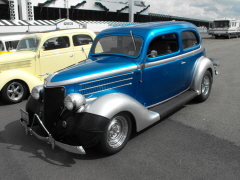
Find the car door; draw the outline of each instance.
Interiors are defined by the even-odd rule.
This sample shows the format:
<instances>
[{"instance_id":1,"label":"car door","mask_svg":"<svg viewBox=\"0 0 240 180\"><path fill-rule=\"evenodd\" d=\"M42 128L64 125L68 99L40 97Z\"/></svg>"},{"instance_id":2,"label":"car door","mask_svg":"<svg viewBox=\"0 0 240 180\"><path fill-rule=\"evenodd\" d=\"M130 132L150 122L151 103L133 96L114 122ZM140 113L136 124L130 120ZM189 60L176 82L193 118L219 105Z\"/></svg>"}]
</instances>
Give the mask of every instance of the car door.
<instances>
[{"instance_id":1,"label":"car door","mask_svg":"<svg viewBox=\"0 0 240 180\"><path fill-rule=\"evenodd\" d=\"M64 68L75 63L74 54L72 47L71 45L70 47L70 41L68 36L64 35L64 36L55 37L47 39L44 43L43 46L45 47L41 50L40 55L40 70L41 74L46 73L51 73Z\"/></svg>"},{"instance_id":2,"label":"car door","mask_svg":"<svg viewBox=\"0 0 240 180\"><path fill-rule=\"evenodd\" d=\"M185 90L184 83L183 68L184 64L182 64L182 60L180 54L180 49L179 42L180 38L177 33L170 33L168 34L164 34L153 39L149 45L148 50L148 57L145 64L145 68L143 68L142 75L142 98L144 106L151 106L158 103L166 100L177 95Z\"/></svg>"},{"instance_id":3,"label":"car door","mask_svg":"<svg viewBox=\"0 0 240 180\"><path fill-rule=\"evenodd\" d=\"M88 34L77 34L72 36L73 46L75 57L75 61L77 62L81 61L85 59L87 59L89 53L93 40Z\"/></svg>"}]
</instances>

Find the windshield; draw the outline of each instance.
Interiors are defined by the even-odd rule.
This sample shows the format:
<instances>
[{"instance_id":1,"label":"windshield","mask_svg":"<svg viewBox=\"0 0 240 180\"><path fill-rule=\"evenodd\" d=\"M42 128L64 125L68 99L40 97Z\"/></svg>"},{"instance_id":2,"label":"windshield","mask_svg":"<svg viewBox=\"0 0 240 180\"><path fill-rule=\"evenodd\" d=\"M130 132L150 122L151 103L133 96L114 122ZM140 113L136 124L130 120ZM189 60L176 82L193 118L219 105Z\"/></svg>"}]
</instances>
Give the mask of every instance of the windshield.
<instances>
[{"instance_id":1,"label":"windshield","mask_svg":"<svg viewBox=\"0 0 240 180\"><path fill-rule=\"evenodd\" d=\"M229 21L214 21L213 27L218 28L224 28L229 27Z\"/></svg>"},{"instance_id":2,"label":"windshield","mask_svg":"<svg viewBox=\"0 0 240 180\"><path fill-rule=\"evenodd\" d=\"M107 37L102 37L96 40L94 44L93 43L92 54L99 54L103 53L114 54L121 54L135 57L139 54L142 43L142 41L140 38L129 36L105 36Z\"/></svg>"},{"instance_id":3,"label":"windshield","mask_svg":"<svg viewBox=\"0 0 240 180\"><path fill-rule=\"evenodd\" d=\"M35 38L26 38L28 39L24 39L20 40L20 41L17 47L17 50L31 50L35 51L37 48L39 43L39 39Z\"/></svg>"}]
</instances>

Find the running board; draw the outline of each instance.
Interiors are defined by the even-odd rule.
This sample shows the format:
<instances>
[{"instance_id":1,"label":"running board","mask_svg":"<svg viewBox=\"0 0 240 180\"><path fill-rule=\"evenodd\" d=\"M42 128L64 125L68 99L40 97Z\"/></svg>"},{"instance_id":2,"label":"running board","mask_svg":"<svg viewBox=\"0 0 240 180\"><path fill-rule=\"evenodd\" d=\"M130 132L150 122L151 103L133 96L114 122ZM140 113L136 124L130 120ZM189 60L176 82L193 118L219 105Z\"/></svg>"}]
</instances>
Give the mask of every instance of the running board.
<instances>
[{"instance_id":1,"label":"running board","mask_svg":"<svg viewBox=\"0 0 240 180\"><path fill-rule=\"evenodd\" d=\"M160 119L167 115L175 110L188 102L194 98L198 96L197 92L192 90L189 90L174 98L166 102L159 105L155 106L151 108L148 109L151 111L153 111L159 113L160 117Z\"/></svg>"}]
</instances>

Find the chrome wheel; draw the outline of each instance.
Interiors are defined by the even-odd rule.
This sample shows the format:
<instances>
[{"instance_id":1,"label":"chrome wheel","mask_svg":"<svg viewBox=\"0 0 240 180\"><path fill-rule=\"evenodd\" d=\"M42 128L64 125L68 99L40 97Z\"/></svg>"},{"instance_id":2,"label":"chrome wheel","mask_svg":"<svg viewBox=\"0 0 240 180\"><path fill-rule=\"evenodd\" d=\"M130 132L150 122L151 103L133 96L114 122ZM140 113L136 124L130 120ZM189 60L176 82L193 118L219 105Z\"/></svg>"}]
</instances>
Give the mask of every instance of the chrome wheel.
<instances>
[{"instance_id":1,"label":"chrome wheel","mask_svg":"<svg viewBox=\"0 0 240 180\"><path fill-rule=\"evenodd\" d=\"M210 80L208 76L205 76L202 82L202 93L203 95L207 95L209 93L210 85Z\"/></svg>"},{"instance_id":2,"label":"chrome wheel","mask_svg":"<svg viewBox=\"0 0 240 180\"><path fill-rule=\"evenodd\" d=\"M117 148L121 146L125 141L128 134L128 123L125 117L121 116L115 116L110 123L107 130L107 144L112 148Z\"/></svg>"},{"instance_id":3,"label":"chrome wheel","mask_svg":"<svg viewBox=\"0 0 240 180\"><path fill-rule=\"evenodd\" d=\"M199 102L203 102L207 100L209 96L211 91L212 81L212 76L210 72L210 71L207 70L204 75L201 82L201 94L196 97L195 99Z\"/></svg>"},{"instance_id":4,"label":"chrome wheel","mask_svg":"<svg viewBox=\"0 0 240 180\"><path fill-rule=\"evenodd\" d=\"M24 88L22 84L18 82L13 82L7 86L7 97L11 100L15 101L19 101L23 96L24 92Z\"/></svg>"}]
</instances>

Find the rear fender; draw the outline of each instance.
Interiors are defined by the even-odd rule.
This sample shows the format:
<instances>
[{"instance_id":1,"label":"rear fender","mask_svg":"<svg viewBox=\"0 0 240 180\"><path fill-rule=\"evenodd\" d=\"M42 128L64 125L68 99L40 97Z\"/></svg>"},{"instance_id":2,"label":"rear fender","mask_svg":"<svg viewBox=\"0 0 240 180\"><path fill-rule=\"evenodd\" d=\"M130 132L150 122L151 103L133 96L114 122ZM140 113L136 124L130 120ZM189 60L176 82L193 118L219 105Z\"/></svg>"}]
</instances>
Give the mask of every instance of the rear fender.
<instances>
[{"instance_id":1,"label":"rear fender","mask_svg":"<svg viewBox=\"0 0 240 180\"><path fill-rule=\"evenodd\" d=\"M202 57L201 56L197 62L193 77L190 87L190 89L196 91L200 96L201 92L201 85L202 79L204 75L204 74L208 69L212 75L213 77L214 73L214 70L213 63L210 59L203 56Z\"/></svg>"}]
</instances>

